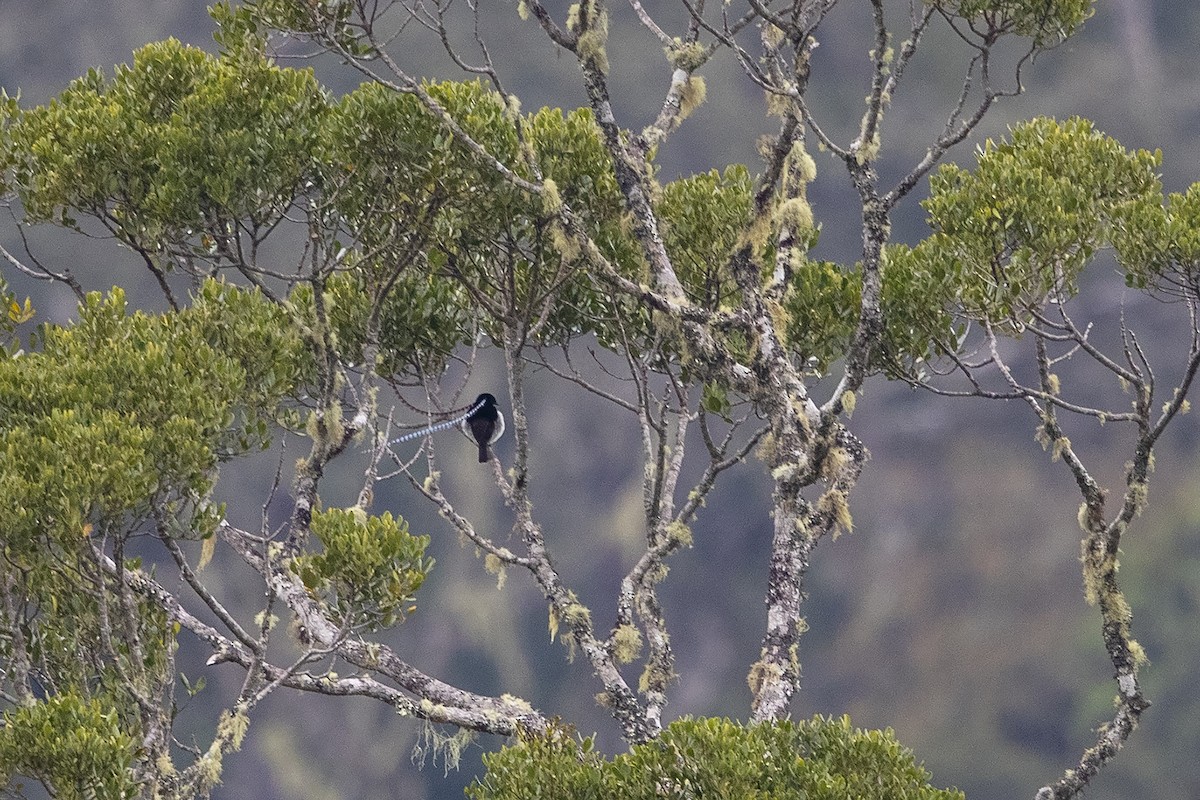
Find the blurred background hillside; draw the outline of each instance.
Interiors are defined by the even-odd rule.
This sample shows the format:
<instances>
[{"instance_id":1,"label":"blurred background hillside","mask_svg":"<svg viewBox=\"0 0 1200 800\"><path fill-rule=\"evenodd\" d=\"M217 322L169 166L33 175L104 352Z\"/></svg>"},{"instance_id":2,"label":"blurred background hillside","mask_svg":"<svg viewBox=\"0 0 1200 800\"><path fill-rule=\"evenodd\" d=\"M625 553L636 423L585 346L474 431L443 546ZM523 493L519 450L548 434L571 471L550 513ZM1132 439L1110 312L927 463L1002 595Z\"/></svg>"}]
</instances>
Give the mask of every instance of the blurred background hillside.
<instances>
[{"instance_id":1,"label":"blurred background hillside","mask_svg":"<svg viewBox=\"0 0 1200 800\"><path fill-rule=\"evenodd\" d=\"M889 727L927 763L937 785L958 785L974 800L1029 797L1094 742L1093 727L1111 715L1111 668L1098 637L1099 615L1082 600L1078 560L1077 494L1068 472L1033 441L1034 423L1024 407L941 399L876 379L859 402L852 424L874 456L851 498L856 531L819 547L809 582L808 633L801 642L805 684L794 705L795 716L849 713L860 727ZM1153 705L1125 751L1087 793L1094 800L1140 797L1180 800L1200 797L1200 687L1200 501L1195 490L1200 463L1195 415L1180 420L1159 454L1148 510L1128 535L1122 573L1134 608L1134 631L1153 663L1142 673ZM999 103L981 129L982 136L952 154L967 165L974 144L1034 115L1084 115L1128 147L1162 148L1167 190L1180 191L1200 177L1200 5L1184 0L1102 0L1081 34L1026 69L1026 95ZM563 647L548 640L545 604L519 573L500 591L471 551L398 480L375 504L410 518L414 531L431 533L438 565L412 620L397 631L393 643L419 668L472 690L520 694L618 749L617 730L591 699L597 690L584 663L567 664ZM254 721L245 751L228 760L221 800L454 798L479 767L479 753L500 743L482 739L445 778L442 761L413 759L414 745L426 753L419 726L375 704L278 693ZM753 460L725 478L695 527L695 548L676 557L663 590L681 677L669 713L747 716L747 667L758 655L770 522L763 511L770 489L759 462ZM540 374L529 391L535 428L534 496L561 570L604 628L612 621L614 589L639 546L641 489L636 431L627 421ZM30 105L44 102L89 68L128 61L136 46L169 36L213 50L205 4L188 0L0 1L0 85ZM754 142L762 122L760 96L727 57L707 68L708 100L660 156L664 179L739 161L755 166ZM928 41L889 112L882 175L898 176L922 155L957 94L964 53L944 30ZM867 86L866 3L843 2L834 13L813 64L813 106L843 141L854 133ZM493 51L526 109L584 102L573 67L505 1L494 3ZM1102 261L1079 309L1109 331L1124 313L1168 379L1185 354L1174 308L1123 291ZM627 125L644 125L666 83L661 51L615 1L613 91ZM49 263L70 266L90 289L120 283L150 304L155 293L134 263L111 243L45 229L33 233L34 250ZM819 175L810 196L823 229L818 255L852 262L859 247L859 219L845 174L827 157L816 153ZM464 445L452 437L440 442L446 477L467 511L502 538L510 520ZM226 471L229 507L253 525L279 456L271 452ZM185 712L200 736L211 730L210 705L228 700L242 677L231 665L204 672L201 653L187 674L207 674L209 686ZM1123 456L1105 463L1119 431L1078 425L1069 435L1109 482L1120 480ZM401 61L418 74L457 78L428 37L405 41ZM69 319L75 303L65 291L21 283L5 272L20 293L32 295L41 319ZM219 558L206 575L248 608L258 601L258 585ZM913 243L926 233L915 198L896 216L896 239ZM317 73L335 93L352 87L357 78L332 62L316 61ZM468 394L501 385L494 355L485 353ZM322 496L329 505L350 503L357 473L348 469ZM11 250L21 247L11 220L0 219L0 236ZM1062 384L1090 392L1089 377L1066 368Z\"/></svg>"}]
</instances>

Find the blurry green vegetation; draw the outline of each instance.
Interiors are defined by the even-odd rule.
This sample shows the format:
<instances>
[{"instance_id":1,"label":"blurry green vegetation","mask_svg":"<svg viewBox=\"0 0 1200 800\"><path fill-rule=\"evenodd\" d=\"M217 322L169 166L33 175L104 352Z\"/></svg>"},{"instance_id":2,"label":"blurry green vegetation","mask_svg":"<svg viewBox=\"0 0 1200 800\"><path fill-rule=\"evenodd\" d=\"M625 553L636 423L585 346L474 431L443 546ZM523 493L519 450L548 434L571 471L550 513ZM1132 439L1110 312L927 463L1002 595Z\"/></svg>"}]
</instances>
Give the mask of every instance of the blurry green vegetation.
<instances>
[{"instance_id":1,"label":"blurry green vegetation","mask_svg":"<svg viewBox=\"0 0 1200 800\"><path fill-rule=\"evenodd\" d=\"M865 731L852 729L849 718L818 718L796 724L789 721L744 726L725 719L679 719L669 725L655 741L634 746L631 751L608 760L595 750L590 737L577 742L568 730L554 729L545 737L530 737L484 758L487 775L467 789L471 800L510 800L532 797L560 800L578 798L648 800L655 798L810 798L814 800L849 800L866 797L882 800L963 800L962 792L935 789L929 784L930 774L914 761L912 754L899 745L891 731Z\"/></svg>"}]
</instances>

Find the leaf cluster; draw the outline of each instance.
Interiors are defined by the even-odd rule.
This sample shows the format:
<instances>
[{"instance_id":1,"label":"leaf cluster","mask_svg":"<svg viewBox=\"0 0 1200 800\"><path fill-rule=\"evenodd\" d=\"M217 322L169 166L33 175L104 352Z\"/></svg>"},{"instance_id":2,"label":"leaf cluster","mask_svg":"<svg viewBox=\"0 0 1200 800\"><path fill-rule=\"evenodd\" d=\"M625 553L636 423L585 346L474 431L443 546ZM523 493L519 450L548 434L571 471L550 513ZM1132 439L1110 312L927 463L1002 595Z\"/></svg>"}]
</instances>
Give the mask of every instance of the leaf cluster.
<instances>
[{"instance_id":1,"label":"leaf cluster","mask_svg":"<svg viewBox=\"0 0 1200 800\"><path fill-rule=\"evenodd\" d=\"M731 165L722 172L712 171L672 181L663 187L661 199L656 205L656 211L662 215L664 243L676 269L677 276L692 302L706 309L728 309L734 301L737 287L729 267L730 258L750 217L753 185L749 171L742 165Z\"/></svg>"},{"instance_id":2,"label":"leaf cluster","mask_svg":"<svg viewBox=\"0 0 1200 800\"><path fill-rule=\"evenodd\" d=\"M278 403L297 384L300 349L280 310L255 293L206 283L191 309L164 315L127 312L123 291L88 296L73 327L42 326L42 350L0 361L0 528L4 531L3 554L13 589L27 607L23 638L28 656L54 679L58 691L119 687L118 673L155 675L164 667L173 637L160 608L138 598L123 597L119 604L137 630L138 651L127 637L115 638L112 649L103 644L110 625L104 604L118 604L114 587L103 579L94 550L124 543L148 517L157 516L170 536L210 536L221 510L208 500L221 460L268 443L268 424ZM131 660L124 667L109 660Z\"/></svg>"},{"instance_id":3,"label":"leaf cluster","mask_svg":"<svg viewBox=\"0 0 1200 800\"><path fill-rule=\"evenodd\" d=\"M486 181L474 158L413 94L399 93L376 83L368 82L330 106L311 158L330 207L372 260L387 262L404 255L408 237L416 234L433 235L432 222L438 211L449 206L461 212L476 211L486 218L495 216L483 201L496 178ZM424 88L466 127L493 130L489 144L498 144L494 131L507 128L497 124L504 111L496 96L484 90L480 82L428 84ZM478 224L481 219L458 219L460 225Z\"/></svg>"},{"instance_id":4,"label":"leaf cluster","mask_svg":"<svg viewBox=\"0 0 1200 800\"><path fill-rule=\"evenodd\" d=\"M42 326L40 351L0 361L0 413L6 422L0 433L0 523L12 548L46 533L65 543L75 541L87 520L118 519L124 513L144 513L148 501L165 496L201 497L210 489L218 461L267 444L274 408L298 383L299 344L281 311L257 294L212 282L205 284L193 307L174 314L127 313L125 294L117 287L107 297L93 292L81 306L79 319L72 327Z\"/></svg>"},{"instance_id":5,"label":"leaf cluster","mask_svg":"<svg viewBox=\"0 0 1200 800\"><path fill-rule=\"evenodd\" d=\"M406 521L386 513L380 516L368 516L360 509L330 509L313 513L312 530L322 547L322 552L297 557L291 565L310 592L322 598L334 617L353 629L376 630L394 625L414 610L415 595L432 568L434 560L423 557L430 537L410 535Z\"/></svg>"},{"instance_id":6,"label":"leaf cluster","mask_svg":"<svg viewBox=\"0 0 1200 800\"><path fill-rule=\"evenodd\" d=\"M293 0L245 0L234 8L228 0L222 0L210 8L210 13L221 29L213 37L226 48L236 47L247 41L260 42L268 30L281 30L326 43L348 54L368 57L372 54L369 45L361 40L362 28L353 18L355 4L348 2L297 2Z\"/></svg>"},{"instance_id":7,"label":"leaf cluster","mask_svg":"<svg viewBox=\"0 0 1200 800\"><path fill-rule=\"evenodd\" d=\"M1172 294L1185 294L1192 297L1200 296L1200 184L1193 184L1186 192L1168 194L1165 204L1147 203L1135 205L1118 225L1113 238L1119 261L1125 270L1127 284L1133 287Z\"/></svg>"},{"instance_id":8,"label":"leaf cluster","mask_svg":"<svg viewBox=\"0 0 1200 800\"><path fill-rule=\"evenodd\" d=\"M484 172L475 179L479 189L471 206L452 209L453 237L446 243L447 264L472 288L472 296L491 312L484 328L497 336L499 322L527 330L539 344L562 344L575 337L594 333L610 344L621 340L620 320L637 313L631 303L611 295L606 284L598 279L577 243L565 234L559 215L568 206L605 259L627 278L638 279L645 274L640 253L627 232L620 191L599 131L589 110L544 108L517 121L509 110L490 118L477 113L465 120L472 134L492 154L502 158L522 179L545 182L542 196L531 195Z\"/></svg>"},{"instance_id":9,"label":"leaf cluster","mask_svg":"<svg viewBox=\"0 0 1200 800\"><path fill-rule=\"evenodd\" d=\"M308 71L277 68L262 55L257 25L239 10L225 28L227 54L218 58L171 40L139 49L132 66L119 67L111 80L94 71L46 106L12 114L5 128L7 174L30 219L75 225L80 214L98 218L126 242L151 253L184 247L190 257L230 264L233 224L268 230L305 194L321 228L338 236L329 245L331 275L320 285L342 361L356 363L374 324L384 372L436 372L455 347L473 340L478 328L497 336L500 322L524 328L542 345L593 334L609 349L660 350L665 361L686 361L683 344L639 303L613 293L561 227L560 208L567 205L607 262L631 282L650 283L643 255L631 235L612 164L590 110L544 109L523 117L479 82L425 84L420 89L487 153L523 180L546 181L543 196L531 195L501 176L479 153L468 148L417 95L370 83L332 103ZM657 189L655 205L679 279L692 301L706 308L723 309L736 299L728 257L747 233L752 183L745 167L681 178ZM812 298L803 326L811 338L842 341L841 328L825 326L830 298ZM290 299L306 329L317 331L311 286L297 285ZM836 355L826 341L808 342L796 329L798 349L831 361ZM734 350L747 351L751 343L733 340Z\"/></svg>"},{"instance_id":10,"label":"leaf cluster","mask_svg":"<svg viewBox=\"0 0 1200 800\"><path fill-rule=\"evenodd\" d=\"M5 712L0 731L0 784L8 785L15 775L35 778L49 788L53 796L65 800L84 800L88 798L110 798L114 800L138 797L139 787L131 769L139 742L123 730L115 712L97 700L86 700L74 694L52 696L42 702Z\"/></svg>"},{"instance_id":11,"label":"leaf cluster","mask_svg":"<svg viewBox=\"0 0 1200 800\"><path fill-rule=\"evenodd\" d=\"M405 270L395 278L381 303L372 302L379 292L379 281L372 281L371 268L352 265L330 277L321 290L325 314L331 327L334 346L346 362L354 363L362 351L372 315L378 314L379 357L375 368L383 375L407 375L438 374L456 347L472 341L475 316L459 282L432 270ZM302 330L314 331L317 325L311 284L300 284L288 299Z\"/></svg>"},{"instance_id":12,"label":"leaf cluster","mask_svg":"<svg viewBox=\"0 0 1200 800\"><path fill-rule=\"evenodd\" d=\"M856 328L860 304L862 281L858 270L850 271L835 262L803 259L795 267L783 299L783 305L786 315L784 331L788 345L800 363L812 362L815 368L822 371L845 353Z\"/></svg>"},{"instance_id":13,"label":"leaf cluster","mask_svg":"<svg viewBox=\"0 0 1200 800\"><path fill-rule=\"evenodd\" d=\"M73 227L79 214L100 218L125 242L152 252L168 242L177 242L217 220L246 218L264 226L280 218L307 176L326 100L310 70L281 69L252 54L219 59L170 39L138 49L132 65L118 66L111 80L94 68L46 105L23 112L10 120L6 155L12 183L30 221L52 220Z\"/></svg>"},{"instance_id":14,"label":"leaf cluster","mask_svg":"<svg viewBox=\"0 0 1200 800\"><path fill-rule=\"evenodd\" d=\"M1032 39L1036 47L1052 46L1067 38L1092 15L1094 0L940 0L936 5L946 13L961 18L974 26L982 22L985 28L995 32L1011 32Z\"/></svg>"},{"instance_id":15,"label":"leaf cluster","mask_svg":"<svg viewBox=\"0 0 1200 800\"><path fill-rule=\"evenodd\" d=\"M946 164L931 179L931 196L924 204L935 233L902 258L913 259L912 270L951 277L952 299L964 316L1000 325L1008 322L1017 325L1052 292L1065 298L1076 293L1078 275L1100 248L1111 244L1116 231L1127 230L1131 221L1161 206L1160 153L1125 150L1117 141L1094 130L1090 122L1076 118L1063 122L1039 117L1012 130L1011 141L989 141L983 149L974 172Z\"/></svg>"},{"instance_id":16,"label":"leaf cluster","mask_svg":"<svg viewBox=\"0 0 1200 800\"><path fill-rule=\"evenodd\" d=\"M801 797L811 800L849 800L866 797L878 800L962 800L962 792L932 788L929 774L889 731L853 729L847 716L836 719L817 716L806 722L785 721L744 726L724 718L678 719L665 728L660 736L610 760L595 751L592 738L577 742L568 731L558 728L541 737L526 737L518 744L484 757L487 773L466 791L473 800L584 798L599 800L669 798L774 798L778 800Z\"/></svg>"},{"instance_id":17,"label":"leaf cluster","mask_svg":"<svg viewBox=\"0 0 1200 800\"><path fill-rule=\"evenodd\" d=\"M16 296L12 293L7 282L0 275L0 306L3 310L0 314L0 357L10 357L16 353L18 344L13 335L18 325L33 318L35 312L30 299L26 298L23 304L17 300ZM4 341L13 336L13 341Z\"/></svg>"}]
</instances>

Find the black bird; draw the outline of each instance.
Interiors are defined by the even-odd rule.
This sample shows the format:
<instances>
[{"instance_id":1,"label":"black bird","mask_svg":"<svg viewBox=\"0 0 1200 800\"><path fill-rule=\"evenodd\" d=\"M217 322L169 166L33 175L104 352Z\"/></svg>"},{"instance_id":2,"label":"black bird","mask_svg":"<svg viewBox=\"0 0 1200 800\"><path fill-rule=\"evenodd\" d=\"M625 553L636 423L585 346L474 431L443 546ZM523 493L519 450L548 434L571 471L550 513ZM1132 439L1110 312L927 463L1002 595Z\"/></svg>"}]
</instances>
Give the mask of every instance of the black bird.
<instances>
[{"instance_id":1,"label":"black bird","mask_svg":"<svg viewBox=\"0 0 1200 800\"><path fill-rule=\"evenodd\" d=\"M460 424L462 432L477 443L479 450L479 463L485 463L490 459L489 446L497 441L505 432L505 418L497 406L495 397L489 393L483 393L478 396L472 406L472 410Z\"/></svg>"}]
</instances>

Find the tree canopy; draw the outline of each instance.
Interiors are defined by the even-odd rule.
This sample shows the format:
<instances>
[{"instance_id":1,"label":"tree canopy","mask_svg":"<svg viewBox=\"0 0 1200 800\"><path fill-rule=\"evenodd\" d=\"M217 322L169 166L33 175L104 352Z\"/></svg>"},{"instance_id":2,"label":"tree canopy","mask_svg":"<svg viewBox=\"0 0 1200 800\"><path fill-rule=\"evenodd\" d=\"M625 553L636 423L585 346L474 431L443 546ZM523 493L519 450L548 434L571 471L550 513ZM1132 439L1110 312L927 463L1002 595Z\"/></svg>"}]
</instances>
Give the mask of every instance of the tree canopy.
<instances>
[{"instance_id":1,"label":"tree canopy","mask_svg":"<svg viewBox=\"0 0 1200 800\"><path fill-rule=\"evenodd\" d=\"M1018 92L1029 60L1068 38L1092 12L1086 0L982 0L912 4L902 15L871 2L869 91L856 137L844 142L824 127L807 102L818 36L835 0L714 10L687 2L675 36L638 2L630 12L662 47L668 86L655 119L639 129L617 117L608 76L624 42L610 41L611 9L599 0L577 3L564 17L536 0L521 1L518 12L577 63L588 106L525 111L492 61L485 10L424 4L250 0L213 6L218 54L169 40L145 46L109 76L95 69L40 107L1 97L0 190L24 226L51 224L117 242L136 256L162 297L158 309L130 309L126 291L80 269L3 251L14 273L65 285L79 299L77 318L18 337L37 309L0 284L7 311L0 369L0 560L1 778L38 780L54 797L207 797L269 694L290 691L370 698L428 723L513 738L469 792L474 798L700 796L949 798L889 732L855 730L847 720L788 721L801 682L807 571L818 542L854 529L851 496L869 457L851 419L866 382L893 379L933 394L1019 401L1034 413L1039 439L1079 487L1084 593L1101 613L1100 639L1116 676L1116 711L1078 762L1036 792L1038 800L1073 797L1116 755L1148 705L1138 676L1145 659L1117 573L1122 537L1145 508L1156 443L1181 413L1200 361L1197 189L1164 197L1158 153L1129 150L1084 119L1033 119L980 149L970 167L940 163L1002 97ZM520 573L547 603L549 630L631 750L606 760L590 740L522 697L461 689L402 658L388 636L422 606L420 588L439 573L403 511L377 511L376 492L392 477L408 482L407 503L428 503L500 579ZM718 481L753 457L774 485L768 505L737 510L770 522L769 562L761 564L761 650L744 656L752 699L743 721L675 720L668 707L678 665L659 591ZM613 618L603 620L563 574L530 475L541 440L528 414L530 375L538 370L627 414L641 446L639 545L612 591ZM511 457L484 466L512 519L507 540L443 476L436 436L412 451L395 445L402 418L423 417L414 427L460 417L480 351L502 360ZM764 114L776 130L759 141L760 162L664 180L655 157L709 93L704 75L726 53L764 94ZM889 186L875 169L887 142L885 116L932 26L943 25L966 44L963 89L925 155ZM1098 337L1073 304L1084 273L1109 256L1128 288L1170 300L1189 331L1171 381L1160 381L1129 322ZM819 157L850 180L861 208L861 256L852 264L813 258L822 227L808 195ZM181 671L180 653L198 647L211 670L236 664L244 680L208 739L182 744L175 731L182 697L204 689ZM257 530L218 499L224 466L284 442L304 450L291 466L282 457ZM409 71L391 43L407 21L440 39L466 80L438 80ZM1120 425L1124 481L1106 486L1067 435L1074 425ZM312 70L279 65L280 36L338 57L363 83L339 97ZM250 612L212 590L204 570L220 552L255 577L259 602ZM911 247L891 240L892 214L928 177L928 237ZM1064 386L1058 365L1074 357L1110 384L1102 398ZM355 502L340 508L331 499L343 481L357 480Z\"/></svg>"}]
</instances>

